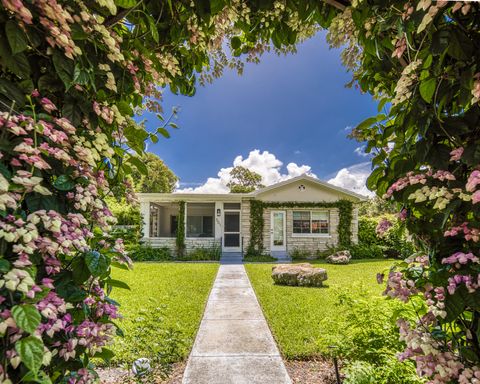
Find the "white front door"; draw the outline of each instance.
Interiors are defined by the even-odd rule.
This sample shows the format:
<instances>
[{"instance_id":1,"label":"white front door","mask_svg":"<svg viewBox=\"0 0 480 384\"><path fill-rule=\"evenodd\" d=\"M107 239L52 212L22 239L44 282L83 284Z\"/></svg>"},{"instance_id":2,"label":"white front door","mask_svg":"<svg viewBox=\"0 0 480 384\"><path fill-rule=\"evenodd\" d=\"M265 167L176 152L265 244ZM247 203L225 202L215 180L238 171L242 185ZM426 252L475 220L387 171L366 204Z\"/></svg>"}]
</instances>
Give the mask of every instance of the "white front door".
<instances>
[{"instance_id":1,"label":"white front door","mask_svg":"<svg viewBox=\"0 0 480 384\"><path fill-rule=\"evenodd\" d=\"M271 251L286 251L286 216L285 211L271 211L271 220L270 239L271 243L270 247Z\"/></svg>"},{"instance_id":2,"label":"white front door","mask_svg":"<svg viewBox=\"0 0 480 384\"><path fill-rule=\"evenodd\" d=\"M228 252L241 252L241 245L240 222L240 210L234 210L230 211L224 210L224 219L223 242L223 251Z\"/></svg>"}]
</instances>

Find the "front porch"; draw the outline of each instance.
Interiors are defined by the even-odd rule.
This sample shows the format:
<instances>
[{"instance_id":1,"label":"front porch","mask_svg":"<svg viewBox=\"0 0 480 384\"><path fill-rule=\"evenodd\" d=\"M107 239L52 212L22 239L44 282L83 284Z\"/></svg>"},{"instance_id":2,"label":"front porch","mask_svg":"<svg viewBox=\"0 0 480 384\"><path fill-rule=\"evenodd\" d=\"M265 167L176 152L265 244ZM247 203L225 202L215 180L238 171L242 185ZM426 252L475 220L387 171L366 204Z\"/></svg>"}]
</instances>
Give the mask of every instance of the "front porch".
<instances>
[{"instance_id":1,"label":"front porch","mask_svg":"<svg viewBox=\"0 0 480 384\"><path fill-rule=\"evenodd\" d=\"M191 196L174 195L150 194L141 194L140 199L141 211L143 219L143 241L154 247L166 247L173 251L178 248L178 243L183 244L183 248L188 252L198 248L207 248L220 247L222 252L232 252L243 253L245 246L241 228L241 203L240 196L224 195L213 200L207 201Z\"/></svg>"}]
</instances>

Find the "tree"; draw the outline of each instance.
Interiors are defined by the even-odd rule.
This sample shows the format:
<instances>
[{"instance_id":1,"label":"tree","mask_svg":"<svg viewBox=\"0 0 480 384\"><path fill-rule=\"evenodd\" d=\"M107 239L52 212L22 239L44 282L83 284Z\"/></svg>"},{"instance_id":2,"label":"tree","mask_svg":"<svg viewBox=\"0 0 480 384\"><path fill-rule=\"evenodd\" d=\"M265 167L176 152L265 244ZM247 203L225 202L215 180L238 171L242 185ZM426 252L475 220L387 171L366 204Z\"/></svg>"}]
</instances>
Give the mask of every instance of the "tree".
<instances>
[{"instance_id":1,"label":"tree","mask_svg":"<svg viewBox=\"0 0 480 384\"><path fill-rule=\"evenodd\" d=\"M132 174L135 189L137 192L148 193L171 193L175 188L178 178L158 156L152 153L146 153L142 158L142 160L145 165L147 170L147 174L141 174L138 170L134 170Z\"/></svg>"},{"instance_id":2,"label":"tree","mask_svg":"<svg viewBox=\"0 0 480 384\"><path fill-rule=\"evenodd\" d=\"M242 166L236 166L230 171L230 175L231 179L227 185L230 189L230 193L246 193L251 192L259 188L263 188L265 186L261 184L262 179L261 175Z\"/></svg>"},{"instance_id":3,"label":"tree","mask_svg":"<svg viewBox=\"0 0 480 384\"><path fill-rule=\"evenodd\" d=\"M396 204L399 216L420 248L420 252L394 267L389 273L385 295L411 303L419 316L415 322L399 319L400 336L407 346L400 358L415 360L418 374L435 383L473 383L478 380L480 369L480 189L480 139L478 127L480 123L480 4L472 2L387 1L371 2L364 1L347 8L333 20L330 29L330 42L346 46L343 59L353 72L354 82L365 92L369 92L380 100L377 115L366 119L353 130L352 137L366 142L368 150L373 154L373 171L366 184L378 195Z\"/></svg>"}]
</instances>

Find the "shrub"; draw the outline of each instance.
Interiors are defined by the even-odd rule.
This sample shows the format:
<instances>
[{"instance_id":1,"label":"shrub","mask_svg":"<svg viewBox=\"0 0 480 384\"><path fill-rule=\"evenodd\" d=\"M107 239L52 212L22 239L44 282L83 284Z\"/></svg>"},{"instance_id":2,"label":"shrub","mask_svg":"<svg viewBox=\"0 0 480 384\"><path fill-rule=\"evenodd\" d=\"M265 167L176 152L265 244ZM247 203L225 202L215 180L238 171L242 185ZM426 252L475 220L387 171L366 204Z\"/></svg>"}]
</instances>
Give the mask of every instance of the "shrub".
<instances>
[{"instance_id":1,"label":"shrub","mask_svg":"<svg viewBox=\"0 0 480 384\"><path fill-rule=\"evenodd\" d=\"M273 262L277 261L277 259L267 254L252 255L250 254L251 255L246 255L243 257L243 261L246 262Z\"/></svg>"},{"instance_id":2,"label":"shrub","mask_svg":"<svg viewBox=\"0 0 480 384\"><path fill-rule=\"evenodd\" d=\"M337 354L345 361L345 372L347 376L345 383L355 384L382 383L391 383L414 384L423 382L416 375L414 364L410 362L400 362L395 355L404 349L404 344L399 340L396 319L399 314L407 318L414 318L414 311L402 303L375 296L371 297L371 292L366 291L362 286L358 286L355 296L347 291L339 291L337 304L339 315L336 319L335 329L337 330L335 336L326 336L331 344L337 345ZM330 319L324 321L327 335Z\"/></svg>"},{"instance_id":3,"label":"shrub","mask_svg":"<svg viewBox=\"0 0 480 384\"><path fill-rule=\"evenodd\" d=\"M368 259L381 258L385 256L385 248L375 244L368 245L370 244L358 243L360 244L352 244L349 248L349 250L353 259Z\"/></svg>"},{"instance_id":4,"label":"shrub","mask_svg":"<svg viewBox=\"0 0 480 384\"><path fill-rule=\"evenodd\" d=\"M413 244L410 240L405 228L404 224L392 215L385 215L377 217L359 217L359 223L358 244L351 247L352 258L378 258L382 257L399 258L403 259L409 256L415 252L415 248ZM393 224L381 234L378 229L379 223L383 220Z\"/></svg>"},{"instance_id":5,"label":"shrub","mask_svg":"<svg viewBox=\"0 0 480 384\"><path fill-rule=\"evenodd\" d=\"M192 261L216 261L220 260L221 254L221 248L218 244L210 247L196 247L188 252L183 256L178 258L179 260Z\"/></svg>"},{"instance_id":6,"label":"shrub","mask_svg":"<svg viewBox=\"0 0 480 384\"><path fill-rule=\"evenodd\" d=\"M289 253L289 254L293 261L294 260L299 260L311 258L313 256L311 251L307 249L303 248L293 248Z\"/></svg>"},{"instance_id":7,"label":"shrub","mask_svg":"<svg viewBox=\"0 0 480 384\"><path fill-rule=\"evenodd\" d=\"M155 248L147 244L141 244L143 245L138 245L132 248L129 254L132 260L137 261L169 261L173 259L172 256L171 251L166 247L159 248Z\"/></svg>"}]
</instances>

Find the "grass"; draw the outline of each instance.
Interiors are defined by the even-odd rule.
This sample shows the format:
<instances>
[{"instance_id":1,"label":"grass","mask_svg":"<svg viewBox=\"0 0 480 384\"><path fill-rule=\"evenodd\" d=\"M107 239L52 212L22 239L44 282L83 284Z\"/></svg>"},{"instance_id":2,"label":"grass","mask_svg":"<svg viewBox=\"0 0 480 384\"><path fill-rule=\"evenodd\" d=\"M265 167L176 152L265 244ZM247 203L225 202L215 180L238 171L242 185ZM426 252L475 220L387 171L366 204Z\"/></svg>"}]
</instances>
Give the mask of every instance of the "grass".
<instances>
[{"instance_id":1,"label":"grass","mask_svg":"<svg viewBox=\"0 0 480 384\"><path fill-rule=\"evenodd\" d=\"M126 337L117 337L112 348L116 355L112 362L113 364L130 363L141 357L151 358L152 362L166 365L170 363L183 360L187 357L192 346L204 309L206 302L218 268L218 264L166 263L145 263L137 262L134 267L133 271L114 269L113 278L122 280L129 284L132 290L114 289L112 297L121 304L120 311L124 318L118 322Z\"/></svg>"},{"instance_id":2,"label":"grass","mask_svg":"<svg viewBox=\"0 0 480 384\"><path fill-rule=\"evenodd\" d=\"M246 266L248 274L271 329L284 356L289 359L306 359L328 353L328 341L335 337L335 333L341 333L335 320L342 315L336 305L339 293L348 289L351 293L363 291L373 296L381 294L382 288L376 281L376 273L380 272L392 265L393 261L385 260L363 260L353 261L348 265L337 265L327 264L322 261L308 261L314 265L327 269L328 277L324 288L291 287L274 285L271 276L271 265L250 264Z\"/></svg>"}]
</instances>

